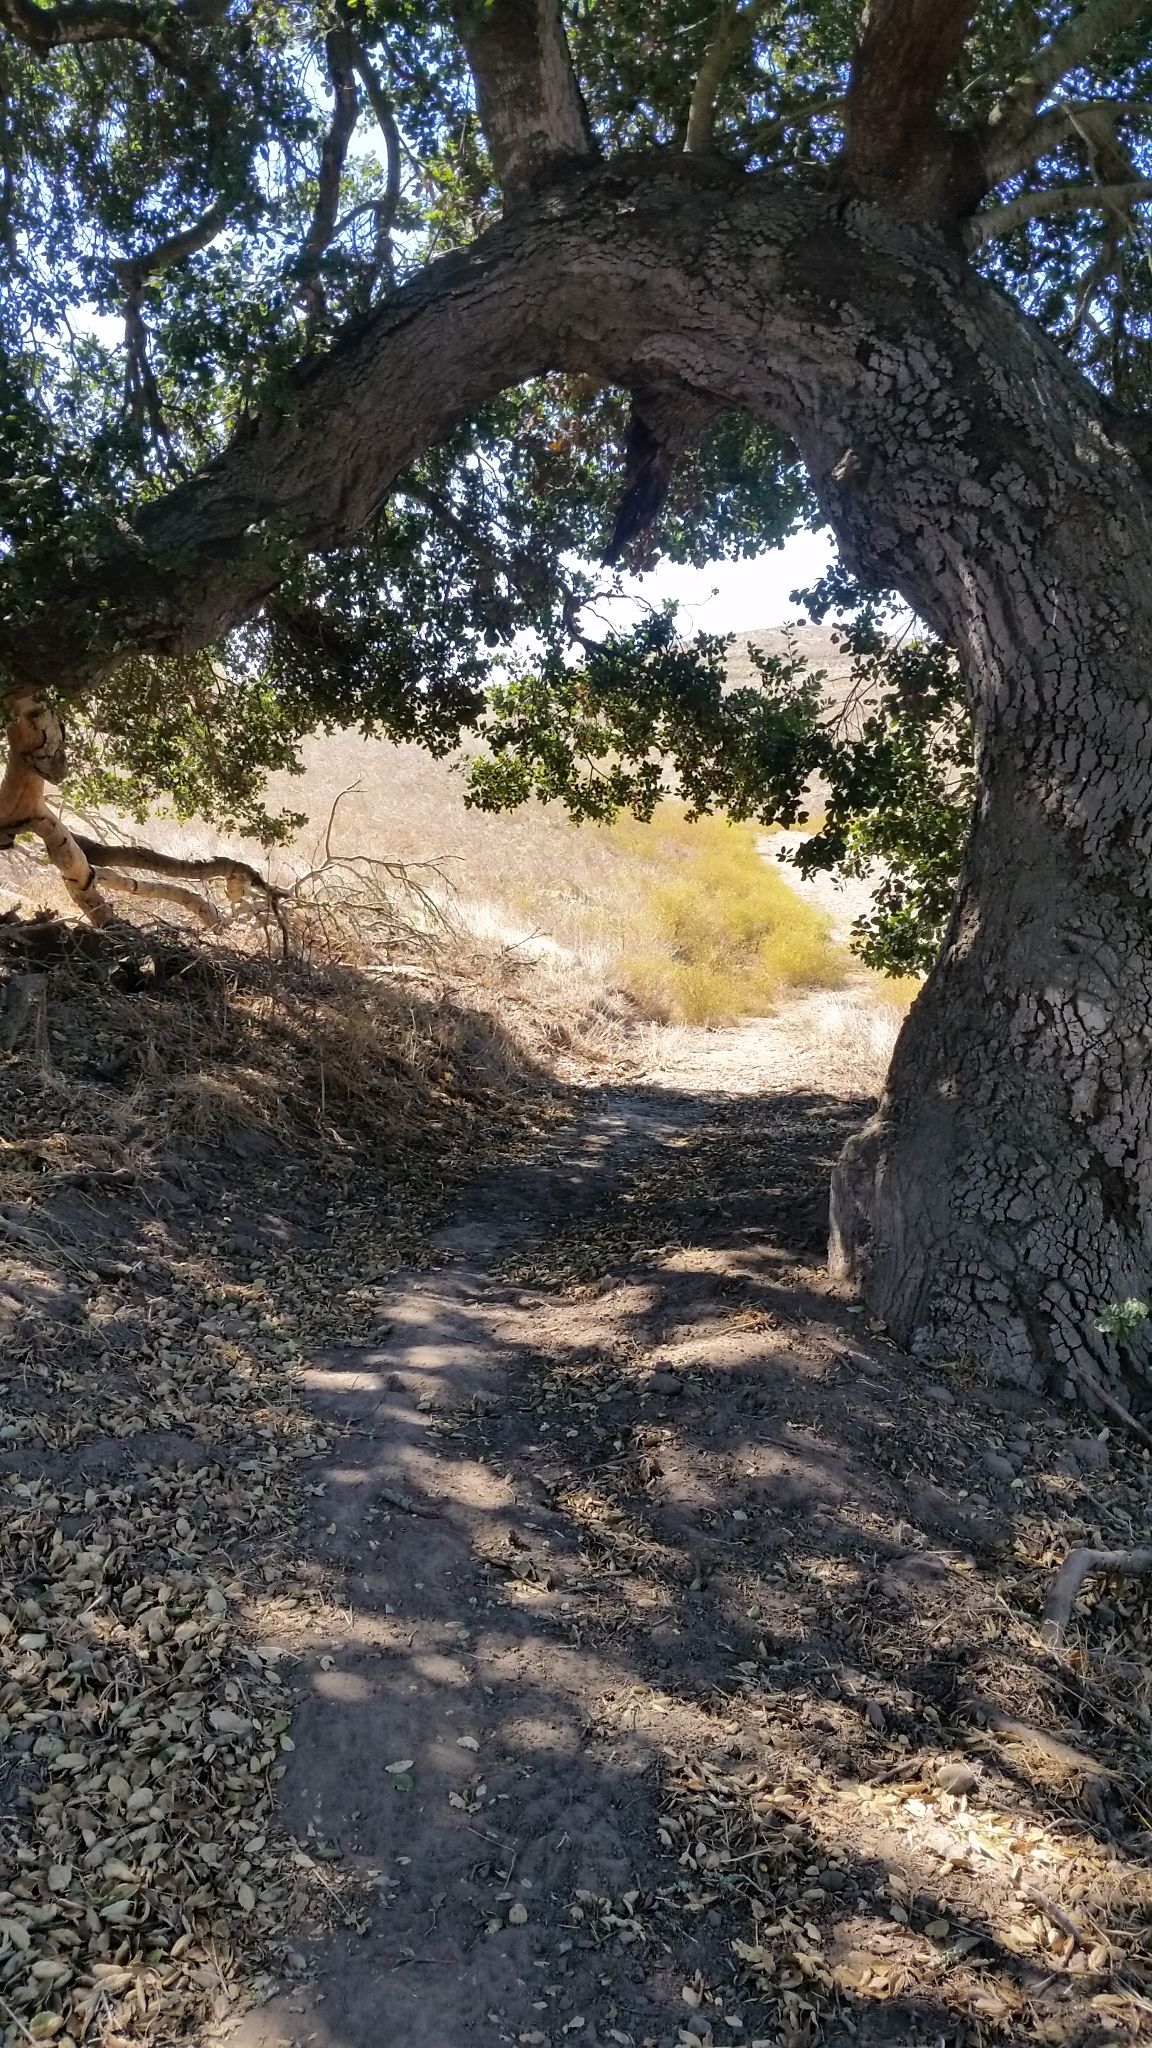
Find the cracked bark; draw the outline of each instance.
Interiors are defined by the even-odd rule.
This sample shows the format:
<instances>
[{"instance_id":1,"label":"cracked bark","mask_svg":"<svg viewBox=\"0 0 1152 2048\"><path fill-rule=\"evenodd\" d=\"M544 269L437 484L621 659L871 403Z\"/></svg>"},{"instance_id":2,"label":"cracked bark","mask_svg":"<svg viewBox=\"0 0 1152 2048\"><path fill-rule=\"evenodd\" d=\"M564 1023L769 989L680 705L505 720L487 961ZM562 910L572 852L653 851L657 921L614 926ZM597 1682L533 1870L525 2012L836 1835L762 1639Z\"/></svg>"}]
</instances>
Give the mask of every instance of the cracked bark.
<instances>
[{"instance_id":1,"label":"cracked bark","mask_svg":"<svg viewBox=\"0 0 1152 2048\"><path fill-rule=\"evenodd\" d=\"M902 594L962 648L974 695L983 789L946 951L902 1032L882 1108L837 1171L833 1262L905 1344L928 1358L965 1355L1024 1384L1107 1390L1131 1409L1149 1405L1143 1361L1094 1329L1106 1302L1147 1291L1152 1250L1152 713L1147 690L1152 604L1146 564L1152 531L1152 489L1099 397L945 239L870 203L744 176L704 159L651 166L578 170L467 251L431 268L304 375L214 466L141 513L135 542L88 577L63 579L50 615L6 631L0 652L25 682L80 690L126 646L190 651L255 609L275 587L285 544L326 546L357 530L413 457L496 390L546 370L571 369L629 386L667 384L771 420L798 444L849 563Z\"/></svg>"}]
</instances>

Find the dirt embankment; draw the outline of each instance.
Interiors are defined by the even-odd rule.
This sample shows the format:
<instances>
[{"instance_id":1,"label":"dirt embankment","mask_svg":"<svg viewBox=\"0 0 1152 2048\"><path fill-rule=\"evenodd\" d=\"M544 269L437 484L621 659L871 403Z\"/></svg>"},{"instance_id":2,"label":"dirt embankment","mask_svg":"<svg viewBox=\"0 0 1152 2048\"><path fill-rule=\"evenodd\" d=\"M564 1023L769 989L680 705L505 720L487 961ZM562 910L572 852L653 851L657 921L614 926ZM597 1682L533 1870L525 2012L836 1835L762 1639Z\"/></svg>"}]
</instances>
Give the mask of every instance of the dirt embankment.
<instances>
[{"instance_id":1,"label":"dirt embankment","mask_svg":"<svg viewBox=\"0 0 1152 2048\"><path fill-rule=\"evenodd\" d=\"M5 1057L4 1482L0 2040L312 2048L829 2043L1073 2042L1139 2037L1151 2014L1147 1617L1140 1581L1090 1582L1067 1641L1050 1648L1039 1626L1056 1567L1075 1544L1131 1545L1146 1513L1147 1461L1064 1411L986 1387L974 1369L927 1374L826 1288L821 1265L830 1160L869 1106L843 1055L861 1020L830 1018L825 997L732 1033L650 1032L613 1068L507 1052L498 1090L479 1025L442 1032L419 1116L391 1122L280 1038L282 1123L171 1130L161 1157L134 1136L179 1015L136 952L115 1000L149 1013L134 1037L77 969L69 1029L62 994L46 1030ZM254 989L252 1018L213 1058L266 1059L285 1023ZM103 1075L81 1091L71 1047L99 1026ZM121 1156L96 1146L100 1106Z\"/></svg>"}]
</instances>

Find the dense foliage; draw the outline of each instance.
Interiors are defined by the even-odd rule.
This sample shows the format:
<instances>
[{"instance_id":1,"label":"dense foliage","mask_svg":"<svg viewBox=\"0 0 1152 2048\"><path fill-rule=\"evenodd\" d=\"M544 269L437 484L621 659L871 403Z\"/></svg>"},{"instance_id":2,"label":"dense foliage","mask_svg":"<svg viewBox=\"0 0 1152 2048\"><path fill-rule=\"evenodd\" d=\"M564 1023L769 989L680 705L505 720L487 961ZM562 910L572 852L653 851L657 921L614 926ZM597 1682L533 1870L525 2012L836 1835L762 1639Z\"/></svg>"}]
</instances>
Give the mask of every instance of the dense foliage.
<instances>
[{"instance_id":1,"label":"dense foliage","mask_svg":"<svg viewBox=\"0 0 1152 2048\"><path fill-rule=\"evenodd\" d=\"M35 611L45 563L84 559L142 503L212 457L286 376L440 253L469 242L501 209L460 33L489 0L194 0L136 10L4 0L0 8L0 230L7 280L0 306L0 606L7 617ZM803 861L853 870L880 856L889 876L865 944L870 957L901 970L927 963L946 917L970 793L970 748L960 682L947 651L913 638L890 647L874 595L829 589L812 604L850 603L848 632L873 704L862 730L838 734L821 724L819 682L792 663L763 665L761 688L724 695L719 647L682 645L664 619L598 644L594 600L614 579L598 566L611 533L627 439L628 396L556 376L499 397L417 464L354 544L286 567L278 597L210 654L169 665L134 656L72 712L73 798L137 811L161 801L273 837L286 825L263 812L261 783L316 726L357 725L445 750L479 729L492 747L475 772L476 799L488 805L556 794L581 817L656 800L655 750L668 757L690 805L758 818L795 819L812 772L827 785L823 822ZM1152 51L1146 25L1120 8L1116 27L1050 96L1043 142L1006 160L974 236L983 264L1120 406L1152 397L1152 262L1134 181L1149 178ZM593 131L604 152L683 148L695 80L725 36L715 100L715 146L740 165L810 181L832 174L861 7L833 0L715 8L693 0L568 0L566 25ZM624 567L754 554L816 516L794 451L760 423L732 415L715 422L679 466L658 528L637 538ZM989 0L977 9L943 111L957 127L989 119L1035 51L1075 12L1060 0ZM1066 185L1131 191L1131 202L1048 204Z\"/></svg>"}]
</instances>

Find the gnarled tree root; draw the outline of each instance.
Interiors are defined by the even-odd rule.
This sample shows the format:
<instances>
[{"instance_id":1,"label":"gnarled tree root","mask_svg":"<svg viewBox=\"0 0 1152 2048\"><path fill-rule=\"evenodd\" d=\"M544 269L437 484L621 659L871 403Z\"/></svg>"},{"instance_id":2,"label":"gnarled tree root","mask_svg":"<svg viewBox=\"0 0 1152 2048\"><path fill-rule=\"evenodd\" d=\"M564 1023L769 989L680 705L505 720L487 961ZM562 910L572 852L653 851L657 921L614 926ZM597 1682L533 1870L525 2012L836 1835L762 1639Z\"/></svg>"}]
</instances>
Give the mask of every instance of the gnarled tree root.
<instances>
[{"instance_id":1,"label":"gnarled tree root","mask_svg":"<svg viewBox=\"0 0 1152 2048\"><path fill-rule=\"evenodd\" d=\"M1057 1575L1047 1602L1042 1627L1043 1639L1049 1648L1060 1648L1081 1587L1086 1578L1096 1572L1125 1576L1152 1576L1152 1549L1135 1549L1124 1551L1106 1551L1082 1547L1071 1551Z\"/></svg>"}]
</instances>

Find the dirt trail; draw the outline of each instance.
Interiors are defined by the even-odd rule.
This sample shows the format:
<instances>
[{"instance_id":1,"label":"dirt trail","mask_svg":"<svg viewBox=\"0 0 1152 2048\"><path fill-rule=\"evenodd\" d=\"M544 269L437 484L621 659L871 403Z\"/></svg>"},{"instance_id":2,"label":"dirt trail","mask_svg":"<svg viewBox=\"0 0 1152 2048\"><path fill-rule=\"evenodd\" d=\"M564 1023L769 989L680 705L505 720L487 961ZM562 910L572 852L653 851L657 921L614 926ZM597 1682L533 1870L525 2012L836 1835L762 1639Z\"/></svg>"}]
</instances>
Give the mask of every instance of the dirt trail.
<instances>
[{"instance_id":1,"label":"dirt trail","mask_svg":"<svg viewBox=\"0 0 1152 2048\"><path fill-rule=\"evenodd\" d=\"M846 1084L828 1083L828 1042L808 1013L722 1034L654 1033L643 1078L597 1096L547 1157L483 1179L438 1239L439 1269L401 1274L381 1290L375 1342L314 1353L305 1384L334 1448L316 1463L310 1547L330 1589L322 1626L283 1637L299 1690L282 1812L305 1855L356 1878L336 1895L333 1929L302 1940L291 1987L220 2032L233 2048L448 2048L509 2041L537 2048L674 2048L675 2043L1093 2041L1139 2032L1152 2010L1139 1930L1152 1916L1142 1806L1148 1777L1146 1669L1101 1683L1042 1652L1034 1621L1053 1564L1085 1528L1121 1541L1148 1468L1056 1410L913 1364L828 1292L821 1271L828 1165L868 1103L851 1090L851 1035L838 1017ZM980 1725L982 1702L1109 1759L1116 1778L1006 1744ZM1120 1595L1094 1624L1115 1649L1140 1616Z\"/></svg>"}]
</instances>

